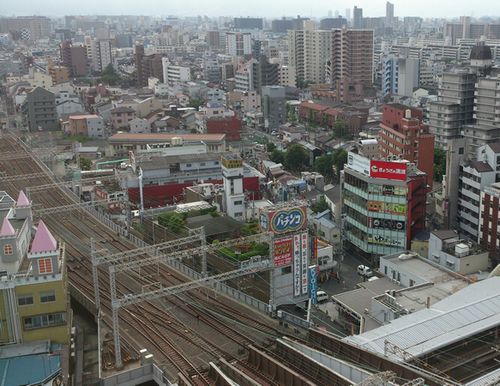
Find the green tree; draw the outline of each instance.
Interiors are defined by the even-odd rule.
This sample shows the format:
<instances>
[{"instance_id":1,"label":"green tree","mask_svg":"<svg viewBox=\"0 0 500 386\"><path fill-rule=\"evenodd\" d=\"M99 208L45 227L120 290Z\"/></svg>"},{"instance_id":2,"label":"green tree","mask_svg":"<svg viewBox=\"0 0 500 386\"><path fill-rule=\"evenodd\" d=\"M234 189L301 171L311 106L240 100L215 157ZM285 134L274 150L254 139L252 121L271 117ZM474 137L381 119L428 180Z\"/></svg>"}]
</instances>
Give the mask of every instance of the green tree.
<instances>
[{"instance_id":1,"label":"green tree","mask_svg":"<svg viewBox=\"0 0 500 386\"><path fill-rule=\"evenodd\" d=\"M344 119L338 118L335 122L333 126L335 139L336 138L341 139L346 139L351 137L347 123Z\"/></svg>"},{"instance_id":2,"label":"green tree","mask_svg":"<svg viewBox=\"0 0 500 386\"><path fill-rule=\"evenodd\" d=\"M268 154L269 153L270 153L274 151L276 149L276 145L272 142L268 142L266 146Z\"/></svg>"},{"instance_id":3,"label":"green tree","mask_svg":"<svg viewBox=\"0 0 500 386\"><path fill-rule=\"evenodd\" d=\"M336 173L335 174L335 178L338 182L340 179L340 173L343 169L344 168L344 164L347 162L347 158L348 154L346 150L342 148L338 148L340 149L336 149L332 155L333 164L335 168Z\"/></svg>"},{"instance_id":4,"label":"green tree","mask_svg":"<svg viewBox=\"0 0 500 386\"><path fill-rule=\"evenodd\" d=\"M201 99L196 98L192 98L189 103L189 107L193 107L197 109L205 104L205 101Z\"/></svg>"},{"instance_id":5,"label":"green tree","mask_svg":"<svg viewBox=\"0 0 500 386\"><path fill-rule=\"evenodd\" d=\"M314 170L319 173L323 175L327 180L331 180L334 176L334 172L333 168L334 164L333 155L331 154L326 154L324 155L316 158L314 164Z\"/></svg>"},{"instance_id":6,"label":"green tree","mask_svg":"<svg viewBox=\"0 0 500 386\"><path fill-rule=\"evenodd\" d=\"M438 148L435 148L434 153L434 180L440 182L441 182L442 178L446 173L446 151L442 149Z\"/></svg>"},{"instance_id":7,"label":"green tree","mask_svg":"<svg viewBox=\"0 0 500 386\"><path fill-rule=\"evenodd\" d=\"M84 171L92 170L91 169L92 165L92 161L88 158L82 157L81 156L79 160L80 164L80 169Z\"/></svg>"},{"instance_id":8,"label":"green tree","mask_svg":"<svg viewBox=\"0 0 500 386\"><path fill-rule=\"evenodd\" d=\"M286 168L292 171L298 171L303 169L309 165L309 157L305 149L301 145L297 144L293 144L288 147L285 156L285 164Z\"/></svg>"},{"instance_id":9,"label":"green tree","mask_svg":"<svg viewBox=\"0 0 500 386\"><path fill-rule=\"evenodd\" d=\"M112 86L116 85L120 80L121 78L112 65L113 64L108 64L108 65L101 73L99 78L99 82L102 83L108 84Z\"/></svg>"},{"instance_id":10,"label":"green tree","mask_svg":"<svg viewBox=\"0 0 500 386\"><path fill-rule=\"evenodd\" d=\"M285 160L285 153L277 149L275 149L271 152L270 157L271 161L275 162L276 163L280 163L284 164Z\"/></svg>"},{"instance_id":11,"label":"green tree","mask_svg":"<svg viewBox=\"0 0 500 386\"><path fill-rule=\"evenodd\" d=\"M328 209L329 209L329 207L324 196L321 196L319 200L311 206L311 210L315 213L320 213Z\"/></svg>"},{"instance_id":12,"label":"green tree","mask_svg":"<svg viewBox=\"0 0 500 386\"><path fill-rule=\"evenodd\" d=\"M159 224L165 227L174 233L180 233L184 227L185 218L182 214L174 212L169 212L159 216L158 219Z\"/></svg>"}]
</instances>

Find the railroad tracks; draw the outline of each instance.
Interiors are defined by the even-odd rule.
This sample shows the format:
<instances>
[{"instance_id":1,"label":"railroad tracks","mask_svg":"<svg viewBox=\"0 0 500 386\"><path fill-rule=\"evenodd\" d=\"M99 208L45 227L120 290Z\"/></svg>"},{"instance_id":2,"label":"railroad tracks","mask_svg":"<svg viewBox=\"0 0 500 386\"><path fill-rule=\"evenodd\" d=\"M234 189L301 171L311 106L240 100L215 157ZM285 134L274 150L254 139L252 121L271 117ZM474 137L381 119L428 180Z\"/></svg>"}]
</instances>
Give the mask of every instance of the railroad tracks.
<instances>
[{"instance_id":1,"label":"railroad tracks","mask_svg":"<svg viewBox=\"0 0 500 386\"><path fill-rule=\"evenodd\" d=\"M139 348L146 348L154 352L156 361L168 367L171 375L177 372L196 380L196 384L204 385L208 382L204 373L199 370L205 367L209 360L216 360L221 356L233 360L238 359L238 352L248 344L263 341L268 337L279 334L273 322L264 322L255 316L250 316L245 308L225 298L218 298L210 291L203 295L198 289L174 298L163 299L160 303L148 302L121 312L120 318L126 332L122 333L126 346L125 355L135 357ZM115 232L98 221L83 209L77 208L66 212L43 216L44 220L57 236L66 242L70 285L90 299L94 299L90 257L90 237L95 238L98 248L104 247L112 253L119 253L135 248L129 242L117 236ZM0 154L9 155L0 158L0 170L5 181L0 181L1 189L6 190L15 198L21 188L55 183L54 179L39 161L32 157L28 150L13 137L3 137L0 141ZM125 275L117 281L118 294L126 294L146 285L151 285L159 281L166 285L178 284L189 279L161 264L159 269L145 267L140 275L132 272L130 276ZM42 191L35 191L30 195L33 202L47 208L75 204L75 199L60 187L56 186ZM111 308L107 272L100 267L99 272L101 304L101 314L104 322L110 326ZM188 350L202 352L202 357L194 361ZM16 175L30 175L29 179L15 179ZM253 335L246 326L250 326Z\"/></svg>"}]
</instances>

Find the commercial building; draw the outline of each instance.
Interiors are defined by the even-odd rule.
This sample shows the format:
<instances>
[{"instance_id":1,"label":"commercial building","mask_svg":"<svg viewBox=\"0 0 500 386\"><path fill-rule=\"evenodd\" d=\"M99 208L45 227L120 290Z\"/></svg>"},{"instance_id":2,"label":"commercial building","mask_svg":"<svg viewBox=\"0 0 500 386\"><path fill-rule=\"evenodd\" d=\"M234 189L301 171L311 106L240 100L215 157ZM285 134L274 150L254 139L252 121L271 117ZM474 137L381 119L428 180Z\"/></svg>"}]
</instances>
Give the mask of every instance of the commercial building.
<instances>
[{"instance_id":1,"label":"commercial building","mask_svg":"<svg viewBox=\"0 0 500 386\"><path fill-rule=\"evenodd\" d=\"M252 54L252 38L251 33L233 32L226 32L226 53L231 56L243 56Z\"/></svg>"},{"instance_id":2,"label":"commercial building","mask_svg":"<svg viewBox=\"0 0 500 386\"><path fill-rule=\"evenodd\" d=\"M45 131L53 131L59 129L59 125L55 103L55 95L49 91L40 87L37 87L26 94L26 98L21 108L23 119L23 124L30 132Z\"/></svg>"},{"instance_id":3,"label":"commercial building","mask_svg":"<svg viewBox=\"0 0 500 386\"><path fill-rule=\"evenodd\" d=\"M326 73L325 71L327 62L331 59L332 45L332 31L322 30L290 30L288 33L289 59L289 64L295 67L297 85L301 82L326 83Z\"/></svg>"},{"instance_id":4,"label":"commercial building","mask_svg":"<svg viewBox=\"0 0 500 386\"><path fill-rule=\"evenodd\" d=\"M331 18L325 18L320 20L320 24L319 29L324 30L328 30L340 28L347 27L347 20L340 16L339 17Z\"/></svg>"},{"instance_id":5,"label":"commercial building","mask_svg":"<svg viewBox=\"0 0 500 386\"><path fill-rule=\"evenodd\" d=\"M380 157L387 160L396 159L404 159L416 165L418 169L427 174L427 184L430 190L433 186L434 168L434 135L430 134L428 126L422 123L422 112L400 104L388 104L383 107L383 112L382 123L380 127L378 144L380 149Z\"/></svg>"},{"instance_id":6,"label":"commercial building","mask_svg":"<svg viewBox=\"0 0 500 386\"><path fill-rule=\"evenodd\" d=\"M329 52L331 52L327 68L327 76L337 93L337 98L341 101L346 103L360 100L364 97L365 89L370 88L373 83L373 30L367 30L347 29L337 29L332 31L332 46Z\"/></svg>"},{"instance_id":7,"label":"commercial building","mask_svg":"<svg viewBox=\"0 0 500 386\"><path fill-rule=\"evenodd\" d=\"M23 40L38 40L42 38L48 38L51 33L51 23L49 18L44 16L24 16L22 17L16 17L0 18L0 33L18 33Z\"/></svg>"},{"instance_id":8,"label":"commercial building","mask_svg":"<svg viewBox=\"0 0 500 386\"><path fill-rule=\"evenodd\" d=\"M228 216L239 221L245 221L245 195L243 189L243 160L238 156L234 154L224 154L221 158L221 162L224 190L223 203L224 211Z\"/></svg>"},{"instance_id":9,"label":"commercial building","mask_svg":"<svg viewBox=\"0 0 500 386\"><path fill-rule=\"evenodd\" d=\"M378 256L390 254L410 248L412 238L419 231L425 228L427 177L425 173L417 169L415 165L406 161L392 162L365 158L357 154L348 152L348 161L342 173L342 211L344 218L344 228L345 241L344 246L360 254L373 262L377 261Z\"/></svg>"},{"instance_id":10,"label":"commercial building","mask_svg":"<svg viewBox=\"0 0 500 386\"><path fill-rule=\"evenodd\" d=\"M57 66L52 63L52 61L49 61L48 66L48 75L52 78L52 82L54 86L55 85L68 82L70 78L70 68L63 66Z\"/></svg>"},{"instance_id":11,"label":"commercial building","mask_svg":"<svg viewBox=\"0 0 500 386\"><path fill-rule=\"evenodd\" d=\"M389 27L393 27L394 23L394 4L388 1L386 3L386 26Z\"/></svg>"},{"instance_id":12,"label":"commercial building","mask_svg":"<svg viewBox=\"0 0 500 386\"><path fill-rule=\"evenodd\" d=\"M241 134L242 123L241 119L235 116L230 117L222 117L218 118L214 117L207 119L206 124L206 130L207 134L225 134L226 141L238 141L241 139L240 132Z\"/></svg>"},{"instance_id":13,"label":"commercial building","mask_svg":"<svg viewBox=\"0 0 500 386\"><path fill-rule=\"evenodd\" d=\"M0 344L30 342L47 339L55 343L69 344L69 328L71 323L64 251L44 223L40 219L33 241L31 241L32 223L31 203L22 191L16 203L6 192L0 192L0 216L1 220L0 237L0 306Z\"/></svg>"},{"instance_id":14,"label":"commercial building","mask_svg":"<svg viewBox=\"0 0 500 386\"><path fill-rule=\"evenodd\" d=\"M270 132L278 129L280 125L286 122L286 109L285 88L280 86L264 86L262 89L262 108L264 116L264 124L267 131Z\"/></svg>"}]
</instances>

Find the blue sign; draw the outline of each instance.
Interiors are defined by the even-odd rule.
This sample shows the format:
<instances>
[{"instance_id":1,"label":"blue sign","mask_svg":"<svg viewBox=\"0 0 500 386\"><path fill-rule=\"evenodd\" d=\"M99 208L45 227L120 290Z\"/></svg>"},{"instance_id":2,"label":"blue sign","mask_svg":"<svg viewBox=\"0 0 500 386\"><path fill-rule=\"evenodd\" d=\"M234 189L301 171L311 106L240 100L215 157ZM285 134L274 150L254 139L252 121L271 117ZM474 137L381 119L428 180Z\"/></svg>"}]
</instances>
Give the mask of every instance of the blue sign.
<instances>
[{"instance_id":1,"label":"blue sign","mask_svg":"<svg viewBox=\"0 0 500 386\"><path fill-rule=\"evenodd\" d=\"M315 265L311 265L313 266L309 266L309 294L310 300L313 305L317 304L317 291L318 287L317 282L317 266Z\"/></svg>"},{"instance_id":2,"label":"blue sign","mask_svg":"<svg viewBox=\"0 0 500 386\"><path fill-rule=\"evenodd\" d=\"M306 214L304 208L296 208L289 210L281 210L276 212L272 217L271 230L277 233L291 232L296 231L303 229L306 223Z\"/></svg>"}]
</instances>

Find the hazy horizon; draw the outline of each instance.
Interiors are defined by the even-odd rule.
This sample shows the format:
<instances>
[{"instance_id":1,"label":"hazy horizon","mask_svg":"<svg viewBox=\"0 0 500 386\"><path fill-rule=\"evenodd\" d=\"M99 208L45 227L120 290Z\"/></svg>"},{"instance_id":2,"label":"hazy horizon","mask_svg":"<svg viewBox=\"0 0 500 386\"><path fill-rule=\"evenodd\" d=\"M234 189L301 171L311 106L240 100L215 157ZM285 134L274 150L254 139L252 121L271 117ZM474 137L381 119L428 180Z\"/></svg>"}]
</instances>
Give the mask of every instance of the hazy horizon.
<instances>
[{"instance_id":1,"label":"hazy horizon","mask_svg":"<svg viewBox=\"0 0 500 386\"><path fill-rule=\"evenodd\" d=\"M241 4L235 1L231 2L224 0L211 0L209 4L201 0L189 0L165 2L161 0L144 0L137 2L118 0L88 0L84 2L57 0L49 1L33 0L28 2L21 1L4 4L1 11L1 16L23 16L30 15L51 16L55 17L69 15L131 15L160 16L173 15L181 17L196 16L208 16L213 17L222 16L243 17L250 16L267 18L292 17L298 15L306 17L326 17L330 10L334 16L337 9L343 17L346 8L351 9L351 17L353 5L363 8L363 15L367 17L385 16L385 0L360 0L356 2L342 0L335 2L324 0L316 0L311 4L296 0L280 0L272 2L261 0L255 0ZM444 0L440 1L422 0L418 2L412 2L405 0L393 0L395 11L395 16L418 16L426 18L455 18L460 16L485 17L499 17L489 15L497 3L489 0L485 1L473 2L462 0ZM452 9L454 14L449 14Z\"/></svg>"}]
</instances>

